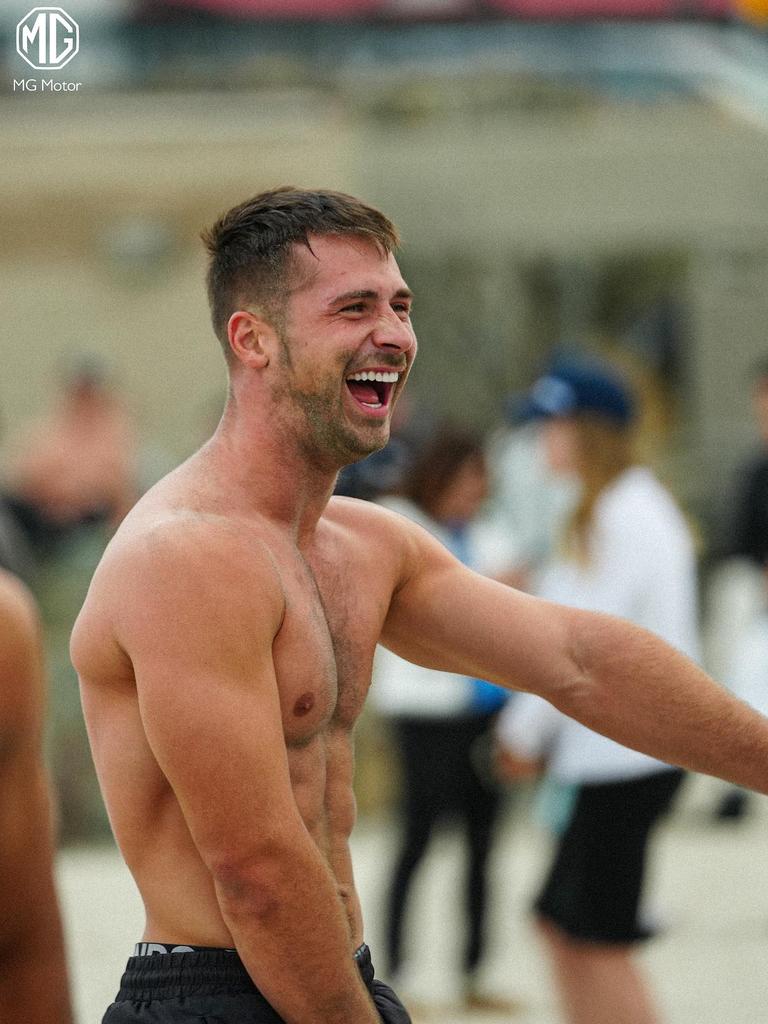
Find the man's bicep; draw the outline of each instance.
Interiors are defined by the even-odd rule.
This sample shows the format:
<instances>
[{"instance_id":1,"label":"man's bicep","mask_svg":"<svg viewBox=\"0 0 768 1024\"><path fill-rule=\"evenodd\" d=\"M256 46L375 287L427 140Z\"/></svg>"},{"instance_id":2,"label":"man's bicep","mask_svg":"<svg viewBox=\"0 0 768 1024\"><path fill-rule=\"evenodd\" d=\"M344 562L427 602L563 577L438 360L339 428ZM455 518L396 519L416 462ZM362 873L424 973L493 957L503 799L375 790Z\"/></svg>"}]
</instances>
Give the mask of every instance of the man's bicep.
<instances>
[{"instance_id":1,"label":"man's bicep","mask_svg":"<svg viewBox=\"0 0 768 1024\"><path fill-rule=\"evenodd\" d=\"M172 787L202 858L212 867L234 855L245 855L256 837L267 837L273 829L278 828L295 809L291 791L277 685L270 657L252 649L248 671L224 659L208 658L203 665L180 659L165 661L137 659L135 666L140 713L147 740L159 767Z\"/></svg>"},{"instance_id":2,"label":"man's bicep","mask_svg":"<svg viewBox=\"0 0 768 1024\"><path fill-rule=\"evenodd\" d=\"M425 548L421 559L414 562L415 568L394 595L380 641L400 656L428 667L481 678L515 689L531 690L547 697L573 670L567 609L538 599L475 573L444 552Z\"/></svg>"},{"instance_id":3,"label":"man's bicep","mask_svg":"<svg viewBox=\"0 0 768 1024\"><path fill-rule=\"evenodd\" d=\"M143 729L154 758L175 793L201 855L211 864L258 835L266 835L274 822L288 817L293 809L279 695L273 662L272 643L280 624L281 606L268 568L258 564L226 562L219 558L216 564L195 565L185 574L164 572L147 580L139 600L130 600L131 608L121 617L119 640L133 667Z\"/></svg>"}]
</instances>

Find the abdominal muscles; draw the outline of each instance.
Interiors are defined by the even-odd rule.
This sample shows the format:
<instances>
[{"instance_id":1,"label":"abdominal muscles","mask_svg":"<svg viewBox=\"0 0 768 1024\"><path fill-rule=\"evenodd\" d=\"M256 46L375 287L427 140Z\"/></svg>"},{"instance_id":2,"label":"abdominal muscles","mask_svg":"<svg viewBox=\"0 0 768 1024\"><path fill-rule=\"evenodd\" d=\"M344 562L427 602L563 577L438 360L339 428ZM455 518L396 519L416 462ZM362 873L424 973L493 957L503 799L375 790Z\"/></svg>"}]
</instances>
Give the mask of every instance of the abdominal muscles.
<instances>
[{"instance_id":1,"label":"abdominal muscles","mask_svg":"<svg viewBox=\"0 0 768 1024\"><path fill-rule=\"evenodd\" d=\"M220 911L212 876L198 853L174 793L161 775L151 794L144 789L140 819L113 823L121 849L143 898L147 923L142 940L208 946L232 946L233 938ZM352 789L353 759L349 734L332 728L306 744L289 750L291 783L297 808L312 839L329 865L350 922L351 938L356 946L363 941L359 906L354 887L348 841L355 818L355 804ZM138 808L139 801L127 801L123 792L120 806Z\"/></svg>"},{"instance_id":2,"label":"abdominal muscles","mask_svg":"<svg viewBox=\"0 0 768 1024\"><path fill-rule=\"evenodd\" d=\"M213 879L196 848L172 789L168 788L160 801L155 807L154 820L147 823L137 845L132 848L123 841L123 853L141 894L146 912L146 924L143 940L194 945L231 946L231 936L219 909Z\"/></svg>"}]
</instances>

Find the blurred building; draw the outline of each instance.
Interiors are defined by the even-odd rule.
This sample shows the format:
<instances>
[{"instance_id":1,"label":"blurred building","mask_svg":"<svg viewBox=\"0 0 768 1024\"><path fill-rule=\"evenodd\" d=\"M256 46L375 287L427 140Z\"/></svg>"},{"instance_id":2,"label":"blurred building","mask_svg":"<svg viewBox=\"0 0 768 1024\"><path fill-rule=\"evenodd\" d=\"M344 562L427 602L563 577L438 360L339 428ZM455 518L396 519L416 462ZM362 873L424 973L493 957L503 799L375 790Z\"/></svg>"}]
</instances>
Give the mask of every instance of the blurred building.
<instances>
[{"instance_id":1,"label":"blurred building","mask_svg":"<svg viewBox=\"0 0 768 1024\"><path fill-rule=\"evenodd\" d=\"M486 427L498 422L509 394L528 385L557 347L595 347L633 368L653 400L650 426L675 454L665 474L692 506L713 516L727 475L751 440L742 400L747 371L765 351L768 316L768 41L760 22L763 0L739 0L752 23L737 17L728 0L160 0L61 0L79 27L79 51L60 71L34 71L16 51L16 25L33 7L31 0L7 0L0 8L0 218L0 294L2 298L0 407L7 435L50 403L61 366L83 350L107 361L140 426L144 484L196 447L211 430L224 399L225 365L208 323L200 230L232 204L282 182L347 190L385 208L404 233L403 269L417 296L414 318L422 346L410 387L419 414ZM54 682L53 735L65 830L69 839L104 830L103 813L89 760L66 640L106 536L73 545L39 584ZM363 723L359 781L362 808L381 804L380 771L368 771L377 749ZM80 84L71 92L41 91L45 80Z\"/></svg>"},{"instance_id":2,"label":"blurred building","mask_svg":"<svg viewBox=\"0 0 768 1024\"><path fill-rule=\"evenodd\" d=\"M746 369L765 351L764 326L768 309L768 110L767 39L761 30L735 19L727 0L487 0L312 0L191 0L148 4L75 0L66 9L81 20L80 53L58 77L83 80L77 95L18 92L12 83L29 72L13 49L14 22L29 6L12 0L0 15L4 60L0 100L5 158L0 169L0 205L6 229L0 242L4 308L0 402L11 422L44 403L55 363L83 346L109 356L141 416L145 432L181 456L200 441L212 396L223 396L224 366L207 323L199 229L230 204L264 187L285 181L346 189L382 205L404 230L403 266L417 293L416 320L422 348L411 388L426 405L487 425L498 417L504 395L526 384L562 340L614 350L649 373L666 406L658 428L670 433L679 458L671 468L691 501L705 509L750 437L740 406ZM614 12L625 21L587 20Z\"/></svg>"}]
</instances>

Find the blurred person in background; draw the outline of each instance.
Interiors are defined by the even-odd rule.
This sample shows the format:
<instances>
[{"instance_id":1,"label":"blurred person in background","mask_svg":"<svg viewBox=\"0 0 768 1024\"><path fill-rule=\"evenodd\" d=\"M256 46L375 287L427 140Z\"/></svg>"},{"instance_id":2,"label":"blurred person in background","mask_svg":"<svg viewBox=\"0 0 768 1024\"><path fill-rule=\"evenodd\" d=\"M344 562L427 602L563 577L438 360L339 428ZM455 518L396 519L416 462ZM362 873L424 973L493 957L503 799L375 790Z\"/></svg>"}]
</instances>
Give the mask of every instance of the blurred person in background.
<instances>
[{"instance_id":1,"label":"blurred person in background","mask_svg":"<svg viewBox=\"0 0 768 1024\"><path fill-rule=\"evenodd\" d=\"M127 410L108 382L105 368L98 359L89 356L78 359L70 371L63 375L56 404L52 411L16 438L7 473L6 503L38 555L45 556L80 527L106 522L112 529L120 522L137 497L134 432Z\"/></svg>"},{"instance_id":2,"label":"blurred person in background","mask_svg":"<svg viewBox=\"0 0 768 1024\"><path fill-rule=\"evenodd\" d=\"M544 810L558 834L556 854L535 905L538 926L547 948L566 1020L571 1024L657 1024L659 1019L648 986L633 956L634 945L654 932L642 906L646 856L653 828L668 809L683 778L681 771L593 732L532 694L521 694L501 715L498 730L501 769L511 778L524 778L543 770L549 779ZM650 470L636 463L633 451L635 399L625 382L602 364L569 362L555 367L532 388L527 414L541 420L546 453L553 471L575 475L581 487L562 542L562 553L539 573L534 593L569 606L622 616L656 633L692 658L698 657L695 548L684 517L667 491ZM637 690L644 688L643 670L637 672Z\"/></svg>"},{"instance_id":3,"label":"blurred person in background","mask_svg":"<svg viewBox=\"0 0 768 1024\"><path fill-rule=\"evenodd\" d=\"M34 555L27 534L19 523L15 514L4 495L0 492L0 570L5 570L22 580L27 584L31 584L34 574Z\"/></svg>"},{"instance_id":4,"label":"blurred person in background","mask_svg":"<svg viewBox=\"0 0 768 1024\"><path fill-rule=\"evenodd\" d=\"M32 600L21 584L10 574L0 570L0 813L0 1021L24 1024L73 1024L61 921L54 879L54 835L50 788L43 761L44 687L39 623Z\"/></svg>"},{"instance_id":5,"label":"blurred person in background","mask_svg":"<svg viewBox=\"0 0 768 1024\"><path fill-rule=\"evenodd\" d=\"M752 408L758 431L759 444L748 461L740 468L737 494L731 510L731 520L726 541L726 553L732 556L745 558L762 571L768 563L768 360L763 360L754 369L752 379Z\"/></svg>"},{"instance_id":6,"label":"blurred person in background","mask_svg":"<svg viewBox=\"0 0 768 1024\"><path fill-rule=\"evenodd\" d=\"M710 610L708 623L709 643L708 658L727 684L745 685L746 653L758 655L757 641L762 632L766 599L765 572L768 565L768 359L764 359L754 367L750 376L750 396L753 418L757 431L757 443L747 460L738 468L733 492L729 493L728 507L722 518L723 529L718 552L720 562L709 583L708 592ZM713 813L714 821L728 822L741 820L749 810L749 794L739 787L727 787L718 799ZM755 696L754 685L748 684L749 693Z\"/></svg>"},{"instance_id":7,"label":"blurred person in background","mask_svg":"<svg viewBox=\"0 0 768 1024\"><path fill-rule=\"evenodd\" d=\"M734 647L725 680L735 694L765 715L768 715L768 565L763 570L764 599L762 608L745 630L738 643ZM733 791L744 799L747 795L747 791L739 789Z\"/></svg>"},{"instance_id":8,"label":"blurred person in background","mask_svg":"<svg viewBox=\"0 0 768 1024\"><path fill-rule=\"evenodd\" d=\"M448 817L458 824L466 856L463 900L467 929L463 953L464 999L466 1008L511 1010L513 1005L482 992L478 973L486 946L488 863L500 806L501 790L490 768L488 754L493 725L508 693L490 683L417 666L380 647L374 665L372 695L376 708L390 720L401 764L400 812L403 832L388 891L386 941L389 969L396 978L402 975L404 925L412 879L428 848L436 826ZM401 481L401 496L381 498L381 503L424 527L464 563L487 572L492 566L479 564L472 528L488 495L488 474L481 438L446 424L414 455Z\"/></svg>"},{"instance_id":9,"label":"blurred person in background","mask_svg":"<svg viewBox=\"0 0 768 1024\"><path fill-rule=\"evenodd\" d=\"M505 425L494 433L487 448L487 455L491 477L491 495L484 518L495 533L506 536L508 551L506 560L509 568L504 577L504 583L525 590L529 588L530 575L551 557L554 541L573 501L574 481L552 473L543 455L541 433L536 422L521 422L518 412L523 396L514 394L505 403Z\"/></svg>"}]
</instances>

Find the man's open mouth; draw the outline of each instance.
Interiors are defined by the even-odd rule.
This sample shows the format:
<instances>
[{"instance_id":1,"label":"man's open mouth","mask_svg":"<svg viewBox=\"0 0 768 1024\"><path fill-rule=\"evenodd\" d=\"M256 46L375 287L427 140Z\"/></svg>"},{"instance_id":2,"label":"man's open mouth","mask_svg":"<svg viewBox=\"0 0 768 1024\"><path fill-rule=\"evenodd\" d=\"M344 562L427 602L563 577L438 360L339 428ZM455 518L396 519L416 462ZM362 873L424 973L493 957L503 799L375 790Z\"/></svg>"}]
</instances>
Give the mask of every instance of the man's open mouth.
<instances>
[{"instance_id":1,"label":"man's open mouth","mask_svg":"<svg viewBox=\"0 0 768 1024\"><path fill-rule=\"evenodd\" d=\"M400 377L400 372L396 371L374 370L376 371L364 371L353 374L346 378L346 384L354 400L364 409L368 411L384 410L388 408L393 390Z\"/></svg>"}]
</instances>

